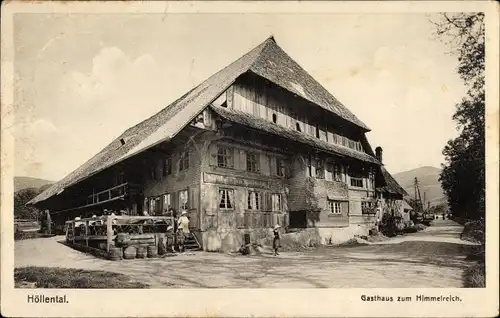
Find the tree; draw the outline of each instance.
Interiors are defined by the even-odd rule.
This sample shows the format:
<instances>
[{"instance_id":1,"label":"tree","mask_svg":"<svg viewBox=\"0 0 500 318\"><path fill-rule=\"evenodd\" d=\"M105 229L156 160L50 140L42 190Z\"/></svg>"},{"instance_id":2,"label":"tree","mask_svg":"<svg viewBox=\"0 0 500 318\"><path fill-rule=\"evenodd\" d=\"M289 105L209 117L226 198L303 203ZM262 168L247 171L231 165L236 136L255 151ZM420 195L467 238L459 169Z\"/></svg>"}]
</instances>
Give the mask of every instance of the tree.
<instances>
[{"instance_id":1,"label":"tree","mask_svg":"<svg viewBox=\"0 0 500 318\"><path fill-rule=\"evenodd\" d=\"M28 202L40 193L39 189L33 188L27 188L18 191L14 193L14 214L15 218L24 219L36 219L38 215L38 209L31 206L26 206L27 201Z\"/></svg>"},{"instance_id":2,"label":"tree","mask_svg":"<svg viewBox=\"0 0 500 318\"><path fill-rule=\"evenodd\" d=\"M442 14L438 22L433 22L436 27L437 34L442 40L450 45L451 53L458 57L458 73L467 86L466 96L456 106L456 111L453 117L461 134L456 138L449 140L443 151L445 161L440 177L440 181L447 197L451 213L457 216L475 219L479 219L485 216L485 83L484 75L485 67L485 29L483 13L459 13L455 14Z\"/></svg>"}]
</instances>

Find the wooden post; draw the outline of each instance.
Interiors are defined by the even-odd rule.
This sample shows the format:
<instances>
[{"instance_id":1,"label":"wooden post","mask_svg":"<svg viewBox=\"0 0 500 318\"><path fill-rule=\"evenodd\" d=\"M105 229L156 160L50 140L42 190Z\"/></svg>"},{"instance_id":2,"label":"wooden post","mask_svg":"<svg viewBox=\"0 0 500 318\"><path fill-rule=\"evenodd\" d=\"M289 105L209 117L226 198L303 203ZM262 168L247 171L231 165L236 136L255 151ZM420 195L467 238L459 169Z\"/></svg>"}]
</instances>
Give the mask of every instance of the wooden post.
<instances>
[{"instance_id":1,"label":"wooden post","mask_svg":"<svg viewBox=\"0 0 500 318\"><path fill-rule=\"evenodd\" d=\"M112 226L113 217L109 216L108 216L106 220L107 230L107 251L109 254L111 244L112 244L113 231Z\"/></svg>"},{"instance_id":2,"label":"wooden post","mask_svg":"<svg viewBox=\"0 0 500 318\"><path fill-rule=\"evenodd\" d=\"M46 228L47 234L51 234L51 219L50 215L49 210L45 210L46 214L47 230Z\"/></svg>"},{"instance_id":3,"label":"wooden post","mask_svg":"<svg viewBox=\"0 0 500 318\"><path fill-rule=\"evenodd\" d=\"M87 219L85 222L85 233L86 245L88 248L88 230L89 222Z\"/></svg>"}]
</instances>

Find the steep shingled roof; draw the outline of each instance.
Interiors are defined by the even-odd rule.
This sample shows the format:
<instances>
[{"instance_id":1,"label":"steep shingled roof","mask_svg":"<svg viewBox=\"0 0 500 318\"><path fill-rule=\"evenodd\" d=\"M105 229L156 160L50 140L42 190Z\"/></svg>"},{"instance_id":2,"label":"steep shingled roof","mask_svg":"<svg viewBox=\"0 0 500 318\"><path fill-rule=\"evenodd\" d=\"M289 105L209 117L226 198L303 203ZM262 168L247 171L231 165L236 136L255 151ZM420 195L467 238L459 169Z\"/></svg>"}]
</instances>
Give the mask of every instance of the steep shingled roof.
<instances>
[{"instance_id":1,"label":"steep shingled roof","mask_svg":"<svg viewBox=\"0 0 500 318\"><path fill-rule=\"evenodd\" d=\"M269 121L238 110L220 107L216 106L212 106L211 109L220 116L230 121L252 128L265 131L272 134L283 137L318 148L322 149L329 152L333 152L341 156L345 156L367 162L378 164L380 164L376 158L366 153L361 152L339 145L329 143L307 134L273 123Z\"/></svg>"},{"instance_id":2,"label":"steep shingled roof","mask_svg":"<svg viewBox=\"0 0 500 318\"><path fill-rule=\"evenodd\" d=\"M249 70L254 73L303 98L327 110L365 130L371 130L331 94L310 75L285 52L277 45L266 45L256 61Z\"/></svg>"},{"instance_id":3,"label":"steep shingled roof","mask_svg":"<svg viewBox=\"0 0 500 318\"><path fill-rule=\"evenodd\" d=\"M381 171L381 175L385 182L385 186L381 187L378 187L377 190L381 192L386 192L394 194L398 194L403 196L408 196L408 194L399 184L393 177L385 168L386 167L382 166L380 167Z\"/></svg>"},{"instance_id":4,"label":"steep shingled roof","mask_svg":"<svg viewBox=\"0 0 500 318\"><path fill-rule=\"evenodd\" d=\"M253 72L339 116L368 131L369 129L342 105L282 50L276 43L272 36L262 43L225 68L216 73L183 96L156 114L135 126L128 129L97 154L74 171L27 203L36 204L62 192L67 188L74 185L99 172L162 142L171 139L178 133L208 105L229 87L238 77L247 72ZM125 144L122 144L121 139L125 140Z\"/></svg>"}]
</instances>

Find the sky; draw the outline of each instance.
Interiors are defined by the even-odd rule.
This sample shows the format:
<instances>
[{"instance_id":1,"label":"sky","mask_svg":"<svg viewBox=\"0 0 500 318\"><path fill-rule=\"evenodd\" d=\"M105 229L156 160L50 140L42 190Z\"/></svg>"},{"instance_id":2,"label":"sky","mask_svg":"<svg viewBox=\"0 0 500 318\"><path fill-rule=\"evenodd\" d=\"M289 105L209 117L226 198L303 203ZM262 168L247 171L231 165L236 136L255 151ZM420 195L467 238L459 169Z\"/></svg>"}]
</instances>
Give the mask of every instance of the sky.
<instances>
[{"instance_id":1,"label":"sky","mask_svg":"<svg viewBox=\"0 0 500 318\"><path fill-rule=\"evenodd\" d=\"M449 54L450 48L436 38L430 16L423 14L176 14L17 14L14 19L15 71L15 175L59 180L89 159L125 130L162 109L193 87L273 35L278 45L371 129L367 136L373 148L380 145L384 150L384 164L391 174L424 166L439 167L443 160L442 150L447 141L457 135L456 126L452 119L456 104L465 95L465 88L456 71L457 57Z\"/></svg>"}]
</instances>

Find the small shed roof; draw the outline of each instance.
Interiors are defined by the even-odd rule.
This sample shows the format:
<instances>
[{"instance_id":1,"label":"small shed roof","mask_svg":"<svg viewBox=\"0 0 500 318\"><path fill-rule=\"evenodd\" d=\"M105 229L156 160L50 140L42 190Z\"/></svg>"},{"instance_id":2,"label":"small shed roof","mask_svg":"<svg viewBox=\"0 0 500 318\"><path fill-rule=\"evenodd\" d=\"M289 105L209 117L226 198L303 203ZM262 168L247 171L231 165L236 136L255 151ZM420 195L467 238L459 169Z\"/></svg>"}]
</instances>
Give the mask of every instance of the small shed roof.
<instances>
[{"instance_id":1,"label":"small shed roof","mask_svg":"<svg viewBox=\"0 0 500 318\"><path fill-rule=\"evenodd\" d=\"M399 184L387 170L384 166L380 166L380 170L382 178L385 183L385 185L380 187L377 187L377 191L400 195L404 197L408 195L408 194Z\"/></svg>"}]
</instances>

